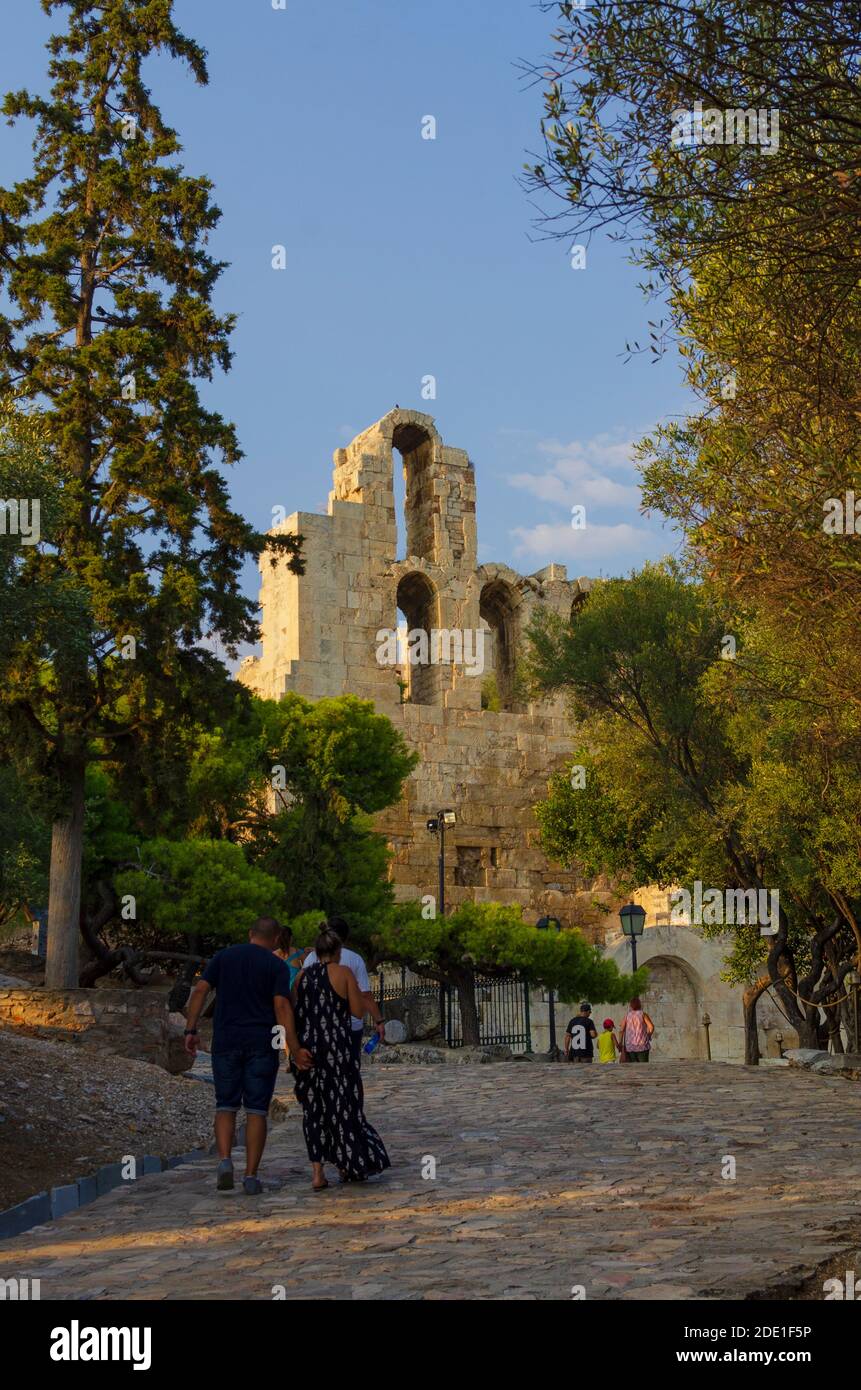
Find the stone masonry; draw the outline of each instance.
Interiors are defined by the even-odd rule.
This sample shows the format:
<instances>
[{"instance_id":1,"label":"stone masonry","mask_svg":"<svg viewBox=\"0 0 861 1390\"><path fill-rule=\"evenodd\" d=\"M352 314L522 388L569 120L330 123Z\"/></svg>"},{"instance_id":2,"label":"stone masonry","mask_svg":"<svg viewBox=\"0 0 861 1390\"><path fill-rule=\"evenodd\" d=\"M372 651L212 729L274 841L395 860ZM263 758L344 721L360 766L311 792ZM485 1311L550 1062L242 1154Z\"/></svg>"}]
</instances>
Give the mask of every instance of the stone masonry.
<instances>
[{"instance_id":1,"label":"stone masonry","mask_svg":"<svg viewBox=\"0 0 861 1390\"><path fill-rule=\"evenodd\" d=\"M0 1029L23 1032L27 1035L74 1044L87 1050L145 1061L162 1067L172 1073L180 1073L191 1067L192 1061L183 1044L184 1017L169 1013L162 993L119 989L86 989L52 990L23 986L19 988L0 988Z\"/></svg>"},{"instance_id":2,"label":"stone masonry","mask_svg":"<svg viewBox=\"0 0 861 1390\"><path fill-rule=\"evenodd\" d=\"M617 912L622 900L606 880L592 880L548 862L540 847L533 805L546 796L548 779L572 754L570 721L561 700L533 703L525 701L517 673L526 629L541 606L567 619L591 586L588 579L569 580L564 566L552 564L531 575L520 575L503 564L477 562L474 469L465 452L444 445L430 416L397 408L334 454L334 484L327 514L295 513L275 530L303 535L306 573L300 578L266 556L261 562L262 656L244 661L238 677L261 696L277 699L292 690L312 700L349 693L372 700L421 756L400 803L376 818L393 851L392 878L400 900L437 895L438 842L426 823L442 809L453 808L458 820L446 833L446 909L470 899L522 906L527 921L549 914L603 945L622 970L630 969L629 945L619 934ZM646 1000L657 1025L655 1053L667 1058L706 1056L705 1013L711 1018L710 1055L723 1060L744 1060L741 997L720 978L729 942L705 941L695 928L669 926L668 890L645 887L633 896L648 910L639 960L651 968ZM781 1017L771 1000L762 1000L758 1015L763 1056L779 1057ZM406 558L398 558L393 468L396 450L402 459L405 483ZM544 1048L549 1038L549 998L537 991L531 1005L533 1044ZM556 1022L560 1038L571 1009L557 1001ZM385 638L401 626L409 640L393 649ZM791 1047L796 1037L787 1026L783 1042ZM597 1019L610 1006L595 1003ZM418 662L408 660L412 642Z\"/></svg>"},{"instance_id":3,"label":"stone masonry","mask_svg":"<svg viewBox=\"0 0 861 1390\"><path fill-rule=\"evenodd\" d=\"M430 416L397 408L334 455L334 482L327 515L295 513L275 530L303 535L306 573L298 578L282 563L262 558L262 657L245 660L238 677L258 694L275 699L292 690L312 700L349 693L371 699L421 756L400 804L377 818L393 849L392 877L399 899L437 893L437 843L425 823L442 808L454 808L458 822L446 833L446 907L468 899L520 905L533 920L549 910L565 924L595 929L603 919L601 908L618 905L608 883L590 881L548 863L539 846L533 804L546 795L548 777L571 755L570 730L561 701L536 704L525 701L518 686L518 657L528 623L541 605L567 618L589 587L589 580L569 580L564 566L552 564L532 575L520 575L503 564L477 564L474 469L465 452L444 445ZM406 558L398 558L393 471L395 450L401 455L405 480ZM418 661L384 640L400 626L406 629Z\"/></svg>"}]
</instances>

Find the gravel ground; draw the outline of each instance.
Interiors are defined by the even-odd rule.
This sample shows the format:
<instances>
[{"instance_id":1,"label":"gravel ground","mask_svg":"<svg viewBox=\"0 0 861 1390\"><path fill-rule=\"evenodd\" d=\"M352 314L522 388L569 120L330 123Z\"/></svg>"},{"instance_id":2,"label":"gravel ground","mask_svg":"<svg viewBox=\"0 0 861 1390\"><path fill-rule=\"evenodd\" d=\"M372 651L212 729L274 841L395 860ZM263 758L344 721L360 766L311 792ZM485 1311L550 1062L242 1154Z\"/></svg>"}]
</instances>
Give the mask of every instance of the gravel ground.
<instances>
[{"instance_id":1,"label":"gravel ground","mask_svg":"<svg viewBox=\"0 0 861 1390\"><path fill-rule=\"evenodd\" d=\"M152 1064L101 1054L0 1029L0 1211L40 1191L91 1174L103 1163L119 1161L124 1155L149 1153L170 1156L209 1144L212 1134L212 1086L180 1076L175 1077Z\"/></svg>"}]
</instances>

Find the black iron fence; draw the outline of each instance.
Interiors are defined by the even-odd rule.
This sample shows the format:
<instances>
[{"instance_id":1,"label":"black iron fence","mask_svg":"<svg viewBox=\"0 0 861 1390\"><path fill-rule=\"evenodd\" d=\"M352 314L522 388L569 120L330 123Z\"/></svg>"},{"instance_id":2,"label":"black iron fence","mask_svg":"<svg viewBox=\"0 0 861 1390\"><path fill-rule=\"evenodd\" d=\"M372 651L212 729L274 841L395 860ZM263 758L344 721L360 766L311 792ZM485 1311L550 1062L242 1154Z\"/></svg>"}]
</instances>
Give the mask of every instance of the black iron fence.
<instances>
[{"instance_id":1,"label":"black iron fence","mask_svg":"<svg viewBox=\"0 0 861 1390\"><path fill-rule=\"evenodd\" d=\"M531 1051L531 1035L529 1005L529 987L520 975L512 974L500 977L476 976L475 989L480 1043L506 1045L514 1051ZM440 1018L440 1031L447 1045L453 1048L463 1046L463 1031L458 991L397 963L384 963L379 965L370 977L371 990L381 1007L386 1001L403 998L421 997L438 999Z\"/></svg>"},{"instance_id":2,"label":"black iron fence","mask_svg":"<svg viewBox=\"0 0 861 1390\"><path fill-rule=\"evenodd\" d=\"M437 995L441 987L437 980L414 972L407 967L399 964L382 963L370 977L371 991L381 1005L386 1000L396 998Z\"/></svg>"},{"instance_id":3,"label":"black iron fence","mask_svg":"<svg viewBox=\"0 0 861 1390\"><path fill-rule=\"evenodd\" d=\"M518 974L499 977L475 977L475 993L479 1027L479 1042L485 1045L495 1044L508 1046L514 1052L531 1051L531 1035L529 1005L529 986ZM463 1046L461 1011L457 991L444 985L441 1009L444 1035L448 1046L453 1048Z\"/></svg>"}]
</instances>

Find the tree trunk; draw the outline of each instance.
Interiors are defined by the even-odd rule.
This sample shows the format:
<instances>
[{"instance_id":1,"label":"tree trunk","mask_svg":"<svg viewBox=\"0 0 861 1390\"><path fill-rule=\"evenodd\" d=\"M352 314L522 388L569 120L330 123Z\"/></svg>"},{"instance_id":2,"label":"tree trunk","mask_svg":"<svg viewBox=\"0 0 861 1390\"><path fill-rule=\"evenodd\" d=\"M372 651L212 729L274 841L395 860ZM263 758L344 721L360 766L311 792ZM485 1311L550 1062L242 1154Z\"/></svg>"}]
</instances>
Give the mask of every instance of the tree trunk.
<instances>
[{"instance_id":1,"label":"tree trunk","mask_svg":"<svg viewBox=\"0 0 861 1390\"><path fill-rule=\"evenodd\" d=\"M463 971L456 974L454 978L457 990L461 1017L462 1040L464 1045L478 1045L480 1041L479 1022L475 990L475 979L472 971Z\"/></svg>"},{"instance_id":2,"label":"tree trunk","mask_svg":"<svg viewBox=\"0 0 861 1390\"><path fill-rule=\"evenodd\" d=\"M821 1050L818 1022L818 1010L811 1011L814 1016L810 1017L811 1010L805 1008L805 1017L801 1022L795 1021L793 1025L798 1033L800 1047L817 1050Z\"/></svg>"},{"instance_id":3,"label":"tree trunk","mask_svg":"<svg viewBox=\"0 0 861 1390\"><path fill-rule=\"evenodd\" d=\"M838 1008L832 1007L826 1009L826 1024L831 1052L837 1055L841 1055L845 1052L841 1032L841 1021Z\"/></svg>"},{"instance_id":4,"label":"tree trunk","mask_svg":"<svg viewBox=\"0 0 861 1390\"><path fill-rule=\"evenodd\" d=\"M69 768L66 779L67 803L65 811L54 820L52 827L48 915L48 936L45 984L47 988L58 989L75 988L78 984L78 966L84 819L84 763Z\"/></svg>"},{"instance_id":5,"label":"tree trunk","mask_svg":"<svg viewBox=\"0 0 861 1390\"><path fill-rule=\"evenodd\" d=\"M780 905L778 934L772 939L767 961L770 980L783 1007L787 1021L797 1034L800 1048L818 1048L815 1020L819 1012L799 1002L798 996L798 985L794 954L788 944L788 921L784 908ZM813 945L814 954L821 957L823 934L817 933Z\"/></svg>"},{"instance_id":6,"label":"tree trunk","mask_svg":"<svg viewBox=\"0 0 861 1390\"><path fill-rule=\"evenodd\" d=\"M770 981L768 976L763 976L743 992L743 1004L745 1035L745 1064L755 1066L759 1064L760 1058L757 1025L757 1006L759 998L768 986Z\"/></svg>"}]
</instances>

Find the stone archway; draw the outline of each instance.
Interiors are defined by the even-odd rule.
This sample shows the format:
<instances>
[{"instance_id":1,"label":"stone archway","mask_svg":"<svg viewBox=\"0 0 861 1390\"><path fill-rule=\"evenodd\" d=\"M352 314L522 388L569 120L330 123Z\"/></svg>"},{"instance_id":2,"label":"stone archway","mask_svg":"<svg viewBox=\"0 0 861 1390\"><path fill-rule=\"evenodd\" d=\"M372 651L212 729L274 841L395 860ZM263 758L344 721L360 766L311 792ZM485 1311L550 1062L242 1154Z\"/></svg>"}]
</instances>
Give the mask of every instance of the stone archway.
<instances>
[{"instance_id":1,"label":"stone archway","mask_svg":"<svg viewBox=\"0 0 861 1390\"><path fill-rule=\"evenodd\" d=\"M425 635L427 650L426 656L416 647L414 653L422 659L414 662L410 656L411 642L407 642L403 671L406 678L408 699L415 704L433 704L441 699L440 666L433 664L432 641L431 635L437 626L438 597L432 581L422 571L411 571L402 577L397 587L396 602L398 611L404 615L407 635L421 633Z\"/></svg>"},{"instance_id":2,"label":"stone archway","mask_svg":"<svg viewBox=\"0 0 861 1390\"><path fill-rule=\"evenodd\" d=\"M649 981L641 996L646 1009L655 1024L654 1059L705 1059L707 1054L703 1014L708 1012L714 1025L711 1036L712 1058L739 1061L743 1056L743 1024L740 1000L735 991L720 980L727 944L707 939L690 927L661 924L646 928L637 945L638 965L648 967ZM619 933L607 942L608 954L622 972L629 973L631 968L630 941ZM611 1007L609 1015L619 1022L624 1010L617 1004Z\"/></svg>"},{"instance_id":3,"label":"stone archway","mask_svg":"<svg viewBox=\"0 0 861 1390\"><path fill-rule=\"evenodd\" d=\"M648 960L649 982L642 995L643 1006L656 1026L652 1050L655 1059L697 1059L706 1057L701 1019L703 1010L702 983L690 966L677 957L657 954Z\"/></svg>"},{"instance_id":4,"label":"stone archway","mask_svg":"<svg viewBox=\"0 0 861 1390\"><path fill-rule=\"evenodd\" d=\"M403 462L404 496L404 516L406 528L405 555L418 558L431 563L438 562L438 539L435 533L434 521L438 514L438 503L434 492L435 474L433 465L435 443L430 429L409 419L395 424L392 435L392 445L401 455Z\"/></svg>"},{"instance_id":5,"label":"stone archway","mask_svg":"<svg viewBox=\"0 0 861 1390\"><path fill-rule=\"evenodd\" d=\"M500 710L507 711L514 709L516 697L516 653L518 645L517 598L513 586L505 580L497 577L485 583L480 591L479 600L480 620L490 635L488 673L495 680Z\"/></svg>"}]
</instances>

